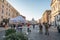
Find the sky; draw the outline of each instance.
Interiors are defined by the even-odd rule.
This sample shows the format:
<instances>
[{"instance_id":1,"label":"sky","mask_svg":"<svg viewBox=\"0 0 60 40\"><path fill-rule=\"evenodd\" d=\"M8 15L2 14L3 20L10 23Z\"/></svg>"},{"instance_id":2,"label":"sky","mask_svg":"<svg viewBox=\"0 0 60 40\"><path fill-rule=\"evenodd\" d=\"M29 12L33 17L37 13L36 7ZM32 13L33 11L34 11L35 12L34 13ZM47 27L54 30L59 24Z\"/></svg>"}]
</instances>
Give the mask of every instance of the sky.
<instances>
[{"instance_id":1,"label":"sky","mask_svg":"<svg viewBox=\"0 0 60 40\"><path fill-rule=\"evenodd\" d=\"M21 15L25 16L27 20L32 20L33 17L36 21L37 20L41 18L43 13L44 13L45 10L47 10L51 9L50 4L51 4L51 0L6 0L19 12L20 12Z\"/></svg>"}]
</instances>

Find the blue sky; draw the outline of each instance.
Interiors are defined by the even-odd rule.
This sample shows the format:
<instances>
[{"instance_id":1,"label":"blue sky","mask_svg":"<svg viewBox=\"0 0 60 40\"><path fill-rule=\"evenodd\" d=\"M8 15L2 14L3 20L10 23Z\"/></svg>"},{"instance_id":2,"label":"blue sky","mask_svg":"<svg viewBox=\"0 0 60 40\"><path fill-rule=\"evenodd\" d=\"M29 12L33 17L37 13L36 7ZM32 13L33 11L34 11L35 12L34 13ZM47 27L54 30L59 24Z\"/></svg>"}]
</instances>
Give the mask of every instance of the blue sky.
<instances>
[{"instance_id":1,"label":"blue sky","mask_svg":"<svg viewBox=\"0 0 60 40\"><path fill-rule=\"evenodd\" d=\"M42 13L43 14L45 10L47 10L51 9L50 6L51 0L6 0L14 7L16 7L14 8L20 12L20 14L21 14L25 16L27 20L31 20L33 17L36 21L37 20L42 17Z\"/></svg>"}]
</instances>

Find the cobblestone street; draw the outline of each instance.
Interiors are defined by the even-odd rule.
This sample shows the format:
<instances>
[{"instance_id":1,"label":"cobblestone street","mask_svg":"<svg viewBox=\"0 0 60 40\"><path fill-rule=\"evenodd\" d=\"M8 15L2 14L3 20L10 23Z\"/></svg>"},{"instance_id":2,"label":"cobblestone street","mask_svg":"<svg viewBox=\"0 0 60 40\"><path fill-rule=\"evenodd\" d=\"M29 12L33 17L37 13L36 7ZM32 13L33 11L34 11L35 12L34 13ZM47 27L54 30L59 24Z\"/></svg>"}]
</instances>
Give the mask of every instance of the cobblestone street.
<instances>
[{"instance_id":1,"label":"cobblestone street","mask_svg":"<svg viewBox=\"0 0 60 40\"><path fill-rule=\"evenodd\" d=\"M5 31L3 30L4 31L0 31L0 40L3 40L4 34L5 36Z\"/></svg>"},{"instance_id":2,"label":"cobblestone street","mask_svg":"<svg viewBox=\"0 0 60 40\"><path fill-rule=\"evenodd\" d=\"M41 34L40 35L39 30L37 25L36 28L32 30L32 31L29 35L29 40L60 40L60 35L57 31L56 28L51 27L49 30L49 36L44 34L44 30L43 29L43 34Z\"/></svg>"},{"instance_id":3,"label":"cobblestone street","mask_svg":"<svg viewBox=\"0 0 60 40\"><path fill-rule=\"evenodd\" d=\"M53 27L50 27L49 31L49 35L45 35L44 26L43 29L43 34L41 34L39 33L39 29L38 25L36 25L34 30L32 27L32 25L30 29L31 29L31 33L28 34L28 36L29 40L60 40L60 33L58 33L57 29ZM4 32L5 31L0 31L0 39L3 40L2 37L3 39Z\"/></svg>"}]
</instances>

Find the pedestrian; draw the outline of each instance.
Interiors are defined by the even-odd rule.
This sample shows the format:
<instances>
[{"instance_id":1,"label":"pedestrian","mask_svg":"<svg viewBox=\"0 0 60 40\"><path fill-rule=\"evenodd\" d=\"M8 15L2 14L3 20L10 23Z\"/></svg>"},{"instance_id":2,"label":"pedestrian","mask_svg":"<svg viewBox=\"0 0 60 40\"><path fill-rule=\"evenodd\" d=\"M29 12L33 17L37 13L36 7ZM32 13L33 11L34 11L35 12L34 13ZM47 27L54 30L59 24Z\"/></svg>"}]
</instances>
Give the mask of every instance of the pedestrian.
<instances>
[{"instance_id":1,"label":"pedestrian","mask_svg":"<svg viewBox=\"0 0 60 40\"><path fill-rule=\"evenodd\" d=\"M22 32L22 29L23 25L21 24L17 27L19 27L20 32Z\"/></svg>"},{"instance_id":2,"label":"pedestrian","mask_svg":"<svg viewBox=\"0 0 60 40\"><path fill-rule=\"evenodd\" d=\"M35 28L35 24L33 24L33 30Z\"/></svg>"},{"instance_id":3,"label":"pedestrian","mask_svg":"<svg viewBox=\"0 0 60 40\"><path fill-rule=\"evenodd\" d=\"M43 29L41 22L39 25L40 32L42 35L42 27Z\"/></svg>"},{"instance_id":4,"label":"pedestrian","mask_svg":"<svg viewBox=\"0 0 60 40\"><path fill-rule=\"evenodd\" d=\"M18 24L17 26L16 24L17 30L18 32L22 32L22 24Z\"/></svg>"},{"instance_id":5,"label":"pedestrian","mask_svg":"<svg viewBox=\"0 0 60 40\"><path fill-rule=\"evenodd\" d=\"M30 24L27 24L28 28L27 29L28 32L30 32Z\"/></svg>"},{"instance_id":6,"label":"pedestrian","mask_svg":"<svg viewBox=\"0 0 60 40\"><path fill-rule=\"evenodd\" d=\"M49 35L49 27L48 23L46 23L44 24L45 28L45 35Z\"/></svg>"},{"instance_id":7,"label":"pedestrian","mask_svg":"<svg viewBox=\"0 0 60 40\"><path fill-rule=\"evenodd\" d=\"M14 23L13 26L15 30L16 25Z\"/></svg>"}]
</instances>

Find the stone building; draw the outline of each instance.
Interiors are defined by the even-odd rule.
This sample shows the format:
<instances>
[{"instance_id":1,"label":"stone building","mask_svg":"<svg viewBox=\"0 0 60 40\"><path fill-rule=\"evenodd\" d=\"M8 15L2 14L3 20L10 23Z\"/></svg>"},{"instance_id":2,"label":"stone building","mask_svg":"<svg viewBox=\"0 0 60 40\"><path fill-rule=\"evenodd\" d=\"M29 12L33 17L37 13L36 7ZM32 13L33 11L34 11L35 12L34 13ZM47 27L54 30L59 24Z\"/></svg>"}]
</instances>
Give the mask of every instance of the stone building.
<instances>
[{"instance_id":1,"label":"stone building","mask_svg":"<svg viewBox=\"0 0 60 40\"><path fill-rule=\"evenodd\" d=\"M51 24L54 25L55 24L54 20L55 22L55 16L59 14L60 12L60 0L52 0L51 3Z\"/></svg>"},{"instance_id":2,"label":"stone building","mask_svg":"<svg viewBox=\"0 0 60 40\"><path fill-rule=\"evenodd\" d=\"M50 24L50 18L51 10L46 10L43 14L42 19L41 17L42 21L41 19L42 23L46 23Z\"/></svg>"},{"instance_id":3,"label":"stone building","mask_svg":"<svg viewBox=\"0 0 60 40\"><path fill-rule=\"evenodd\" d=\"M10 3L5 0L0 0L0 21L2 21L4 19L14 18L15 17L20 15L20 14Z\"/></svg>"}]
</instances>

